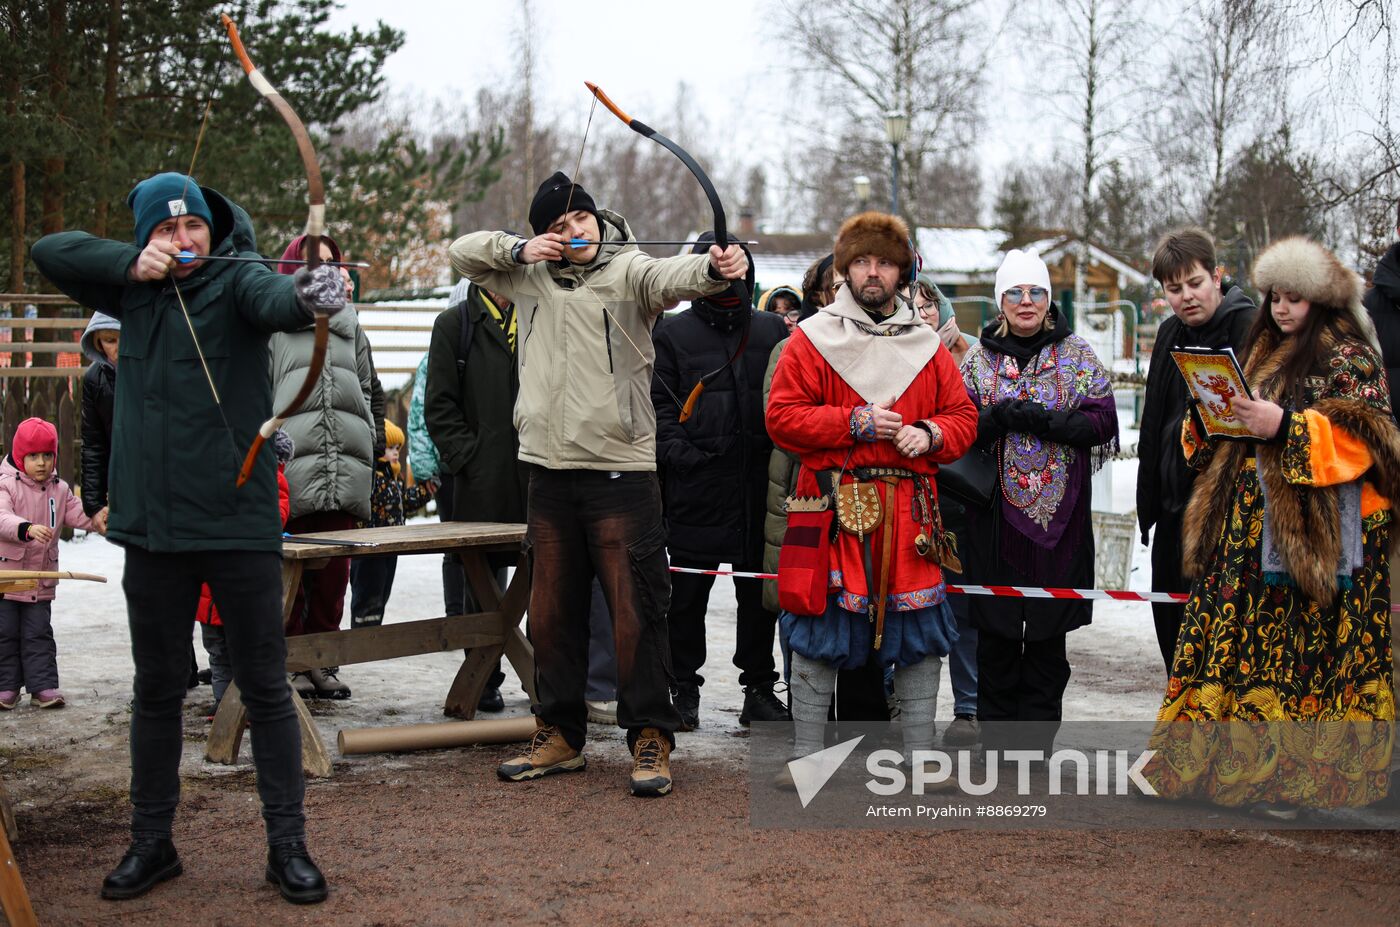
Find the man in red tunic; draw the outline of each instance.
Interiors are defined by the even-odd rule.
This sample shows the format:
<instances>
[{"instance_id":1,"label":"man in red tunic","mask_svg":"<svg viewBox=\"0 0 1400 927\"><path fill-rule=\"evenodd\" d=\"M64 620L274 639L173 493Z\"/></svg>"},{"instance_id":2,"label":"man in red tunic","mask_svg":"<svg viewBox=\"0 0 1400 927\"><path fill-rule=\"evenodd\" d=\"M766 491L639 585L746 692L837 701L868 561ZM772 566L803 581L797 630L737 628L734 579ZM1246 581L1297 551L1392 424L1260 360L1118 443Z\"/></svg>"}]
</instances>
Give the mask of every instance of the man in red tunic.
<instances>
[{"instance_id":1,"label":"man in red tunic","mask_svg":"<svg viewBox=\"0 0 1400 927\"><path fill-rule=\"evenodd\" d=\"M864 665L872 649L883 666L893 665L906 753L932 747L940 663L958 637L939 564L941 531L934 478L938 464L956 460L973 444L978 418L950 352L899 291L912 279L918 262L906 224L896 216L868 211L846 220L836 238L834 267L847 281L832 303L798 325L776 368L765 419L774 442L800 455L802 465L791 509L785 555L814 537L795 514L839 487L835 504L840 525L825 564L825 597L803 593L802 572L779 566L784 628L793 650L791 691L796 757L819 750L837 670Z\"/></svg>"}]
</instances>

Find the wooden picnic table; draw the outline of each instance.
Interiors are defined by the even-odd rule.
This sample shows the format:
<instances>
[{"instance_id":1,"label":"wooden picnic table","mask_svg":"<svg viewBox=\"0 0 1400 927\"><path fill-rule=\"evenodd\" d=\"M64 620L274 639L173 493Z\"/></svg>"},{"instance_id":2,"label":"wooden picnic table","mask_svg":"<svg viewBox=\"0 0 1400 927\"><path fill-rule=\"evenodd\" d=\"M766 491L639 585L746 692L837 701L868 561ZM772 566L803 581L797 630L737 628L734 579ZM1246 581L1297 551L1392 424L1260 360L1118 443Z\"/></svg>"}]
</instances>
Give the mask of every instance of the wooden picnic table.
<instances>
[{"instance_id":1,"label":"wooden picnic table","mask_svg":"<svg viewBox=\"0 0 1400 927\"><path fill-rule=\"evenodd\" d=\"M292 672L459 649L470 649L446 695L444 713L470 720L496 662L503 654L511 662L533 704L535 700L533 649L519 628L528 603L528 572L521 552L526 530L521 524L446 522L313 533L318 543L286 541L283 552L284 623L290 616L304 570L324 568L331 558L407 554L454 553L462 559L467 581L481 612L289 637L286 668ZM208 737L205 759L225 764L236 763L247 718L236 684L231 683L220 703ZM309 775L327 777L331 774L331 757L301 697L292 692L301 730L304 768ZM515 552L518 562L506 589L501 589L488 562L489 553ZM370 546L346 546L335 541L363 542Z\"/></svg>"}]
</instances>

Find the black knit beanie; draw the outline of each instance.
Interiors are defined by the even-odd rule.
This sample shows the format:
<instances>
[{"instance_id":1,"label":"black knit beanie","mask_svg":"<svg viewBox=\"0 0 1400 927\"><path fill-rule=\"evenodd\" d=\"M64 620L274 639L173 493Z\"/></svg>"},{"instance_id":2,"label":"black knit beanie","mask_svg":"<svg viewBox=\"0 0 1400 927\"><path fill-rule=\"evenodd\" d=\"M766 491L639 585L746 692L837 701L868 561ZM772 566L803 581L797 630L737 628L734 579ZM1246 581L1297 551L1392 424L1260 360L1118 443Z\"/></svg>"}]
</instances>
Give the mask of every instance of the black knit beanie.
<instances>
[{"instance_id":1,"label":"black knit beanie","mask_svg":"<svg viewBox=\"0 0 1400 927\"><path fill-rule=\"evenodd\" d=\"M562 172L557 172L541 184L532 201L529 212L529 222L536 236L542 234L567 211L582 210L597 215L597 207L592 197L580 186L575 184Z\"/></svg>"}]
</instances>

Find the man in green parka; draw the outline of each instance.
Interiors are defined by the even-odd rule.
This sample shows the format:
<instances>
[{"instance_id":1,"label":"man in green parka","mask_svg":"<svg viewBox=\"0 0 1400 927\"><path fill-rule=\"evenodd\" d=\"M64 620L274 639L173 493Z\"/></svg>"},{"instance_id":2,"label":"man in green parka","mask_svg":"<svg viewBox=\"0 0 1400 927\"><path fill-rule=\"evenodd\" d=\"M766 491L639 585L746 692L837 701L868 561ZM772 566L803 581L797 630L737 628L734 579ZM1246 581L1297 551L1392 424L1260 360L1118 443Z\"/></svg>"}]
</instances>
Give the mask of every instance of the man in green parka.
<instances>
[{"instance_id":1,"label":"man in green parka","mask_svg":"<svg viewBox=\"0 0 1400 927\"><path fill-rule=\"evenodd\" d=\"M272 411L268 339L272 332L298 330L317 312L332 314L345 306L344 288L337 268L323 266L288 278L261 264L197 259L199 255L258 257L250 219L239 206L182 174L162 173L138 183L127 199L135 218L135 245L72 231L46 236L33 247L33 262L58 288L84 306L99 306L122 322L121 381L115 403L109 483L109 538L126 549L124 583L135 671L131 724L132 844L101 888L105 899L133 899L182 870L170 833L179 794L181 710L188 674L188 645L201 585L207 583L223 621L235 678L248 713L269 849L266 876L292 902L317 902L326 898L327 884L306 850L300 736L285 672L286 647L282 629L281 538L274 457L262 453L248 483L240 489L234 485L242 453ZM181 251L197 257L182 263Z\"/></svg>"}]
</instances>

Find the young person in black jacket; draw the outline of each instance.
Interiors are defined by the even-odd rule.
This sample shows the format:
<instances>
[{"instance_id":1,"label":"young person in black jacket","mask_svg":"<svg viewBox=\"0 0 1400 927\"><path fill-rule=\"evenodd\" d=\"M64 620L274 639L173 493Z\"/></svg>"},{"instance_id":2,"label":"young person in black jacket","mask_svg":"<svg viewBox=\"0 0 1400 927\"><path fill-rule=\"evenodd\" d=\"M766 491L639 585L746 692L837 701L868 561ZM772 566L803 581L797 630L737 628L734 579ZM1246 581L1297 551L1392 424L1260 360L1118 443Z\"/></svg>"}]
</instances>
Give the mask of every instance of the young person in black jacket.
<instances>
[{"instance_id":1,"label":"young person in black jacket","mask_svg":"<svg viewBox=\"0 0 1400 927\"><path fill-rule=\"evenodd\" d=\"M1173 314L1160 324L1151 357L1141 420L1137 490L1137 513L1144 546L1152 529L1152 591L1187 592L1191 584L1182 574L1182 519L1197 473L1186 466L1179 439L1188 402L1187 387L1169 352L1186 347L1233 348L1242 363L1244 341L1258 311L1253 301L1236 285L1223 282L1222 271L1217 265L1214 240L1204 229L1188 226L1165 235L1158 244L1153 259L1153 277L1162 285ZM1173 654L1185 606L1159 603L1152 605L1156 632L1166 671L1170 673Z\"/></svg>"},{"instance_id":2,"label":"young person in black jacket","mask_svg":"<svg viewBox=\"0 0 1400 927\"><path fill-rule=\"evenodd\" d=\"M693 301L690 308L665 321L654 334L656 361L651 398L657 413L657 459L661 477L671 565L712 570L726 562L739 571L761 570L768 463L773 447L764 423L764 375L772 349L789 334L781 316L756 310L734 289ZM763 607L761 580L734 578L737 607L736 649L733 657L745 695L739 722L788 720L787 710L773 692L778 676L772 655L778 614ZM669 619L671 661L675 675L674 701L685 731L699 726L699 692L706 655L705 618L714 576L673 573ZM739 345L748 325L743 353L707 385L701 411L682 424L677 399L687 396L703 375L723 367ZM706 232L696 245L696 254L707 251L714 237ZM750 268L746 293L752 293L754 274Z\"/></svg>"},{"instance_id":3,"label":"young person in black jacket","mask_svg":"<svg viewBox=\"0 0 1400 927\"><path fill-rule=\"evenodd\" d=\"M1400 240L1396 241L1380 259L1374 273L1372 287L1363 296L1363 304L1375 327L1389 386L1393 415L1400 406ZM1400 239L1400 201L1397 201L1396 236Z\"/></svg>"}]
</instances>

